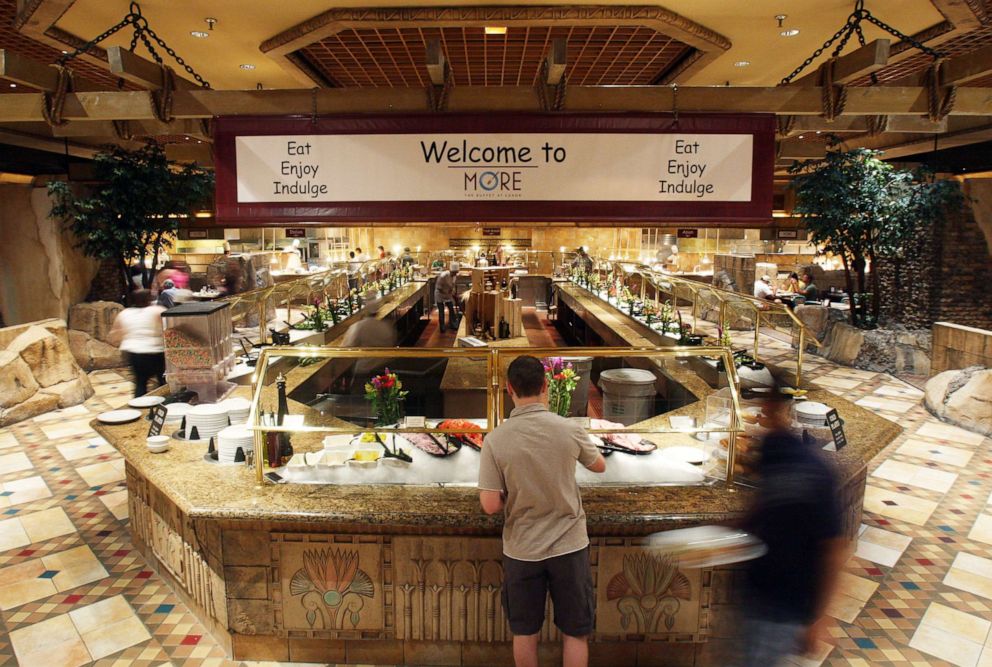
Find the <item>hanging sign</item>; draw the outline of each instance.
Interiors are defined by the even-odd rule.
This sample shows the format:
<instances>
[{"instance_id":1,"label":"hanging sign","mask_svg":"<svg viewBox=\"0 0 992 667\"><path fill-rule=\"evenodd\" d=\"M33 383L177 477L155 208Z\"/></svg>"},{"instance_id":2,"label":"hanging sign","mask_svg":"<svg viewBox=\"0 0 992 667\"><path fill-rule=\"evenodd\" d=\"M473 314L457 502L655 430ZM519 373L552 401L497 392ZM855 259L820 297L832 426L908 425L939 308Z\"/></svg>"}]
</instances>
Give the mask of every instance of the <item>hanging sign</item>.
<instances>
[{"instance_id":1,"label":"hanging sign","mask_svg":"<svg viewBox=\"0 0 992 667\"><path fill-rule=\"evenodd\" d=\"M681 239L693 239L698 238L698 229L692 228L679 228L677 231L677 237Z\"/></svg>"},{"instance_id":2,"label":"hanging sign","mask_svg":"<svg viewBox=\"0 0 992 667\"><path fill-rule=\"evenodd\" d=\"M611 116L450 116L304 119L219 118L216 131L217 222L356 220L460 221L545 220L598 221L681 219L770 221L774 126L773 116L690 116L682 113L677 123L669 115Z\"/></svg>"},{"instance_id":3,"label":"hanging sign","mask_svg":"<svg viewBox=\"0 0 992 667\"><path fill-rule=\"evenodd\" d=\"M485 237L497 237L501 236L501 228L495 227L487 227L482 229L482 235Z\"/></svg>"},{"instance_id":4,"label":"hanging sign","mask_svg":"<svg viewBox=\"0 0 992 667\"><path fill-rule=\"evenodd\" d=\"M284 233L286 238L306 238L306 228L285 228Z\"/></svg>"}]
</instances>

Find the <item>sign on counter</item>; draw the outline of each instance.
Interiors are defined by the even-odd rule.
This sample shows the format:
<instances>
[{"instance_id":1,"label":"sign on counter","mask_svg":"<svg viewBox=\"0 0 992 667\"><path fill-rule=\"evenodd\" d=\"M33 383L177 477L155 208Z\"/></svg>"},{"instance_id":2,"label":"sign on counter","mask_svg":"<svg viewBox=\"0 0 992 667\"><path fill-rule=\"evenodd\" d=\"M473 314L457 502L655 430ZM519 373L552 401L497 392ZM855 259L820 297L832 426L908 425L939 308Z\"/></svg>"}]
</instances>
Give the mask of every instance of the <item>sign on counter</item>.
<instances>
[{"instance_id":1,"label":"sign on counter","mask_svg":"<svg viewBox=\"0 0 992 667\"><path fill-rule=\"evenodd\" d=\"M217 222L266 217L270 220L372 219L501 221L659 219L770 219L774 121L771 116L681 116L676 124L669 115L644 115L617 117L595 115L553 118L524 115L347 119L218 119L217 168ZM699 230L679 230L692 235L681 238L696 238Z\"/></svg>"},{"instance_id":2,"label":"sign on counter","mask_svg":"<svg viewBox=\"0 0 992 667\"><path fill-rule=\"evenodd\" d=\"M151 424L148 433L149 437L160 435L167 416L168 410L167 406L159 404L153 407L150 411L150 416Z\"/></svg>"},{"instance_id":3,"label":"sign on counter","mask_svg":"<svg viewBox=\"0 0 992 667\"><path fill-rule=\"evenodd\" d=\"M831 409L826 415L826 420L827 424L831 430L834 443L835 450L839 451L848 443L843 428L843 421L840 417L836 409Z\"/></svg>"}]
</instances>

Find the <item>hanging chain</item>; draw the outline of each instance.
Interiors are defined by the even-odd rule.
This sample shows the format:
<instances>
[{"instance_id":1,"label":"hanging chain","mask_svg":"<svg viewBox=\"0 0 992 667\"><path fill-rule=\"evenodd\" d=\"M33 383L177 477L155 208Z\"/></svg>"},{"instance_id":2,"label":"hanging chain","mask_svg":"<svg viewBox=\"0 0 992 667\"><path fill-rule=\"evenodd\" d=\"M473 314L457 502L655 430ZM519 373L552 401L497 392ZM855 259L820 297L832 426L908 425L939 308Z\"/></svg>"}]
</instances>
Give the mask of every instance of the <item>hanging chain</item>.
<instances>
[{"instance_id":1,"label":"hanging chain","mask_svg":"<svg viewBox=\"0 0 992 667\"><path fill-rule=\"evenodd\" d=\"M865 20L914 48L936 59L942 57L941 53L927 46L910 36L903 33L877 18L868 10L864 8L864 0L857 0L854 10L840 29L817 49L791 73L780 81L780 85L785 85L790 83L805 70L827 50L837 42L836 46L831 54L832 59L838 57L853 34L857 34L859 42L863 47L866 43L862 28L862 24ZM874 82L876 77L872 75Z\"/></svg>"},{"instance_id":2,"label":"hanging chain","mask_svg":"<svg viewBox=\"0 0 992 667\"><path fill-rule=\"evenodd\" d=\"M84 53L88 52L101 42L128 26L133 26L133 33L129 48L133 53L140 39L156 63L164 66L163 58L152 44L153 41L204 88L210 89L210 84L177 54L149 25L147 20L141 13L140 5L136 2L131 2L129 12L119 23L109 28L99 35L73 51L65 53L58 59L57 63L63 66L69 61Z\"/></svg>"}]
</instances>

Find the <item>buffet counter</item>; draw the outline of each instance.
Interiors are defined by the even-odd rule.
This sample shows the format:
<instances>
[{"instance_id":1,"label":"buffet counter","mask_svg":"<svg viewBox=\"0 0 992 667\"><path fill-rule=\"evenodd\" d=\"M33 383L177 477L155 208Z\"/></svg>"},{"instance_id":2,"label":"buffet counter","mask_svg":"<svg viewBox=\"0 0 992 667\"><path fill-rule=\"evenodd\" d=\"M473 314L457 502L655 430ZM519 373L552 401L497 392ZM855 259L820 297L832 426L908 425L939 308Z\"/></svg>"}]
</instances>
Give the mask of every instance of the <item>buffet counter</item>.
<instances>
[{"instance_id":1,"label":"buffet counter","mask_svg":"<svg viewBox=\"0 0 992 667\"><path fill-rule=\"evenodd\" d=\"M174 441L168 452L153 455L146 446L147 420L118 425L92 424L125 457L132 539L152 567L162 574L235 659L418 665L511 665L510 635L500 605L500 518L483 514L475 487L456 484L359 483L365 470L353 469L355 483L320 484L260 482L261 469L208 462L206 442ZM582 493L592 544L597 596L596 633L591 648L592 664L655 665L660 654L680 664L727 665L719 650L731 647L723 615L731 613L737 571L733 566L683 570L676 559L644 544L646 535L674 528L731 521L745 513L752 493L748 486L726 483L719 460L701 469L703 481L694 485L652 484L582 485ZM448 368L436 368L435 359L478 357L491 370L527 348L468 350L317 350L315 356L291 348L264 354L253 395L248 387L235 388L235 395L252 399L255 410L269 411L279 399L278 383L284 382L289 413L309 425L291 434L296 456L327 447L327 430L349 429L356 439L364 427L346 403L322 403L331 391L342 397L383 360L401 371L412 393L406 410L428 416L444 399L422 389L424 377L446 378ZM808 399L828 403L843 418L849 445L833 455L842 478L846 529L853 539L859 525L868 462L901 432L900 427L828 392L811 389ZM646 419L625 428L653 442L652 457L692 436L674 431L674 415L708 419L715 390L675 358L693 353L681 347L675 350L604 350L593 366L631 359L631 368L653 367L696 399L672 411L646 413ZM610 583L630 571L631 562L643 562L662 571L678 570L688 583L674 605L651 604L644 598L616 595ZM589 302L586 312L621 337L637 335L620 311ZM489 403L481 423L499 422L503 382L484 389ZM541 631L542 653L559 656L559 633L549 621ZM668 577L635 582L657 601L674 594L651 585L667 585ZM606 465L634 465L647 459L616 451ZM274 368L265 359L281 355L299 362ZM479 457L466 445L457 456ZM402 437L401 426L380 431ZM736 397L733 374L729 391Z\"/></svg>"}]
</instances>

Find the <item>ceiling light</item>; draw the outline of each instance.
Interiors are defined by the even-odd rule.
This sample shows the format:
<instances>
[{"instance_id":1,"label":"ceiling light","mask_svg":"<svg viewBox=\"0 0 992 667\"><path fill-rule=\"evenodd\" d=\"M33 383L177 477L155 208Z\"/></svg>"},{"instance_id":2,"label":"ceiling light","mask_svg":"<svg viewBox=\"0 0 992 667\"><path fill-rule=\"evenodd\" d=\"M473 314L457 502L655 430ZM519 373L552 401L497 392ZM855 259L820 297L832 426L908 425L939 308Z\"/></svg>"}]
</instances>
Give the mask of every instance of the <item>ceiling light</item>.
<instances>
[{"instance_id":1,"label":"ceiling light","mask_svg":"<svg viewBox=\"0 0 992 667\"><path fill-rule=\"evenodd\" d=\"M8 85L12 88L16 88L17 86L17 84L15 83L11 83Z\"/></svg>"},{"instance_id":2,"label":"ceiling light","mask_svg":"<svg viewBox=\"0 0 992 667\"><path fill-rule=\"evenodd\" d=\"M750 65L750 61L745 60L735 61L734 66L740 68L746 67Z\"/></svg>"},{"instance_id":3,"label":"ceiling light","mask_svg":"<svg viewBox=\"0 0 992 667\"><path fill-rule=\"evenodd\" d=\"M505 35L507 32L507 26L485 26L484 31L485 35Z\"/></svg>"},{"instance_id":4,"label":"ceiling light","mask_svg":"<svg viewBox=\"0 0 992 667\"><path fill-rule=\"evenodd\" d=\"M192 37L202 39L209 37L209 33L202 31L191 31L190 34Z\"/></svg>"},{"instance_id":5,"label":"ceiling light","mask_svg":"<svg viewBox=\"0 0 992 667\"><path fill-rule=\"evenodd\" d=\"M245 63L240 65L240 68L244 70L254 70L255 68L255 64Z\"/></svg>"},{"instance_id":6,"label":"ceiling light","mask_svg":"<svg viewBox=\"0 0 992 667\"><path fill-rule=\"evenodd\" d=\"M794 37L800 33L799 29L794 28L792 29L787 29L780 32L780 35L784 37Z\"/></svg>"}]
</instances>

